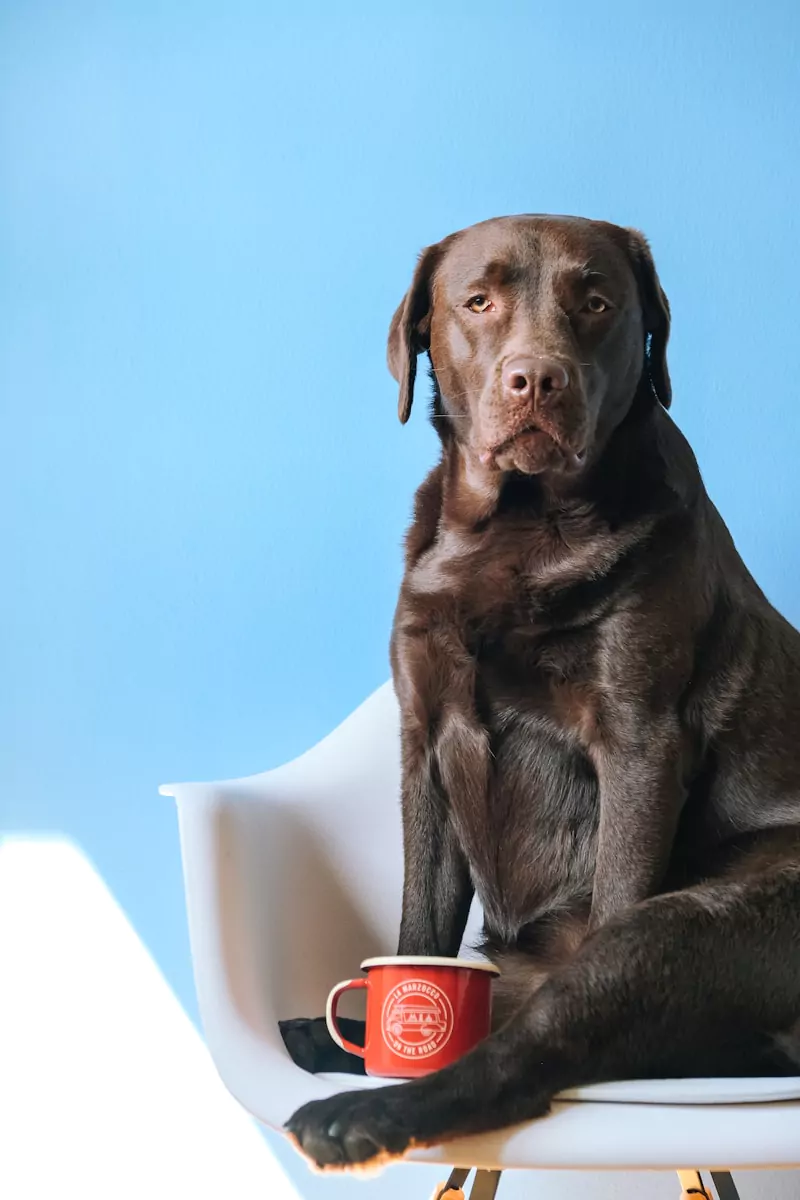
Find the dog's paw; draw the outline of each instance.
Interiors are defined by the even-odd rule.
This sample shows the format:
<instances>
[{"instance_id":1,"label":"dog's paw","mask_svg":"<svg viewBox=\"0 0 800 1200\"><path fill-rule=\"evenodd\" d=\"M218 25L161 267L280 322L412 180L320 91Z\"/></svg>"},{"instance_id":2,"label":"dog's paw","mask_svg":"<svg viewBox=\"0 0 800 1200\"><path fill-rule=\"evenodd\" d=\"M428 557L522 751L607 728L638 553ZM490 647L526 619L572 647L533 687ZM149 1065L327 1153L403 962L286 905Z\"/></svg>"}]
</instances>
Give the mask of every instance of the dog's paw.
<instances>
[{"instance_id":1,"label":"dog's paw","mask_svg":"<svg viewBox=\"0 0 800 1200\"><path fill-rule=\"evenodd\" d=\"M287 1123L286 1129L303 1153L319 1168L344 1168L368 1164L376 1165L403 1154L410 1146L412 1139L410 1126L406 1118L409 1108L396 1093L406 1091L408 1085L369 1091L343 1093L327 1099L310 1103L298 1110Z\"/></svg>"}]
</instances>

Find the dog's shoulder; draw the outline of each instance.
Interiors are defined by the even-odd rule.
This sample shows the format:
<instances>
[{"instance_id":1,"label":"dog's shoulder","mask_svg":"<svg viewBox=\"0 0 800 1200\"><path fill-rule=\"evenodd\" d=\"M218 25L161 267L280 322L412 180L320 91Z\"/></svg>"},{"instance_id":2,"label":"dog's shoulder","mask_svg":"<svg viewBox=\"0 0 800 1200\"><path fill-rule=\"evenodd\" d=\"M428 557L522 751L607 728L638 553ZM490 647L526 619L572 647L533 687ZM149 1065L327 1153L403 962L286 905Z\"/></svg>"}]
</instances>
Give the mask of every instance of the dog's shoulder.
<instances>
[{"instance_id":1,"label":"dog's shoulder","mask_svg":"<svg viewBox=\"0 0 800 1200\"><path fill-rule=\"evenodd\" d=\"M410 571L417 564L421 557L433 544L436 538L442 511L443 497L443 466L441 461L431 470L417 490L414 499L413 517L405 537L405 559L406 571Z\"/></svg>"}]
</instances>

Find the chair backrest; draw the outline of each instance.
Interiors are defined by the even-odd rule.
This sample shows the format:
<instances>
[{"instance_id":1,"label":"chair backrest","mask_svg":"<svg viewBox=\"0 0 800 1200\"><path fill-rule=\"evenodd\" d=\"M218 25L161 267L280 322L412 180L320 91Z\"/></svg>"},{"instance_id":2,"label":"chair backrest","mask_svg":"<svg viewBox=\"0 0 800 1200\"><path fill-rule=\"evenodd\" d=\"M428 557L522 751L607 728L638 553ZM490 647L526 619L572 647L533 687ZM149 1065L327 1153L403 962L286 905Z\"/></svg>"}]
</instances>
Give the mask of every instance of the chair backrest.
<instances>
[{"instance_id":1,"label":"chair backrest","mask_svg":"<svg viewBox=\"0 0 800 1200\"><path fill-rule=\"evenodd\" d=\"M300 758L275 771L223 787L217 809L218 841L225 871L223 940L238 961L235 975L241 979L246 965L255 997L270 994L274 1014L280 1017L321 1014L329 988L339 979L358 975L361 959L372 955L394 953L399 925L402 884L402 838L399 799L399 728L397 704L388 684L373 695L336 730Z\"/></svg>"}]
</instances>

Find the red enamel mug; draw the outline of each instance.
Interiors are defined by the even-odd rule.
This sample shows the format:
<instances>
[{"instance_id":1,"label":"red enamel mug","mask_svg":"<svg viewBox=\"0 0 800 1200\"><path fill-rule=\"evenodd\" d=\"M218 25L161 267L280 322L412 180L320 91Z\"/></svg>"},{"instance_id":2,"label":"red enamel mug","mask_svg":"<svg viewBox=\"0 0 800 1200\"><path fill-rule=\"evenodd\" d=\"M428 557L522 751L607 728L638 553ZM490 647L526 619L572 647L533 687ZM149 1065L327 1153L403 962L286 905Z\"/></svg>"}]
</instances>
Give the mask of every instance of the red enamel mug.
<instances>
[{"instance_id":1,"label":"red enamel mug","mask_svg":"<svg viewBox=\"0 0 800 1200\"><path fill-rule=\"evenodd\" d=\"M328 998L326 1012L327 1025L332 1038L344 1050L364 1058L366 1071L371 1076L406 1078L422 1076L451 1064L478 1044L490 1032L492 979L500 972L492 964L462 959L431 957L382 957L367 959L360 965L367 978L343 981L333 988ZM340 998L347 990L366 990L366 1027L365 1044L363 1048L344 1038L337 1024L337 1007Z\"/></svg>"}]
</instances>

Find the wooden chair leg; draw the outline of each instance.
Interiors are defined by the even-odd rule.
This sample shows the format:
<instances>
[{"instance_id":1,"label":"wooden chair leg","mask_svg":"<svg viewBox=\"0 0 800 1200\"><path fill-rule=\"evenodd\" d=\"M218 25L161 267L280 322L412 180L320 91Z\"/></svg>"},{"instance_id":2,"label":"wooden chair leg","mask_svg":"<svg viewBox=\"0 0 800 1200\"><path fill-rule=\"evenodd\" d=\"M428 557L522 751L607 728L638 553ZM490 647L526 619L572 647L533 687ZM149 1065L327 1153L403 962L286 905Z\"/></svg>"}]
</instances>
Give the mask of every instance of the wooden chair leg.
<instances>
[{"instance_id":1,"label":"wooden chair leg","mask_svg":"<svg viewBox=\"0 0 800 1200\"><path fill-rule=\"evenodd\" d=\"M704 1187L700 1173L695 1170L678 1170L677 1173L680 1184L682 1188L681 1200L712 1200L709 1194Z\"/></svg>"},{"instance_id":2,"label":"wooden chair leg","mask_svg":"<svg viewBox=\"0 0 800 1200\"><path fill-rule=\"evenodd\" d=\"M454 1168L445 1184L439 1185L435 1191L432 1200L464 1200L463 1186L471 1173L471 1169Z\"/></svg>"},{"instance_id":3,"label":"wooden chair leg","mask_svg":"<svg viewBox=\"0 0 800 1200\"><path fill-rule=\"evenodd\" d=\"M471 1172L471 1169L454 1168L446 1182L438 1187L434 1194L433 1200L466 1200L463 1188ZM494 1200L499 1184L501 1175L501 1171L476 1170L475 1177L470 1194L469 1200Z\"/></svg>"},{"instance_id":4,"label":"wooden chair leg","mask_svg":"<svg viewBox=\"0 0 800 1200\"><path fill-rule=\"evenodd\" d=\"M713 1200L704 1186L699 1172L692 1170L679 1170L677 1173L683 1190L681 1200L703 1200ZM718 1200L741 1200L730 1171L711 1171L710 1175L718 1196Z\"/></svg>"}]
</instances>

